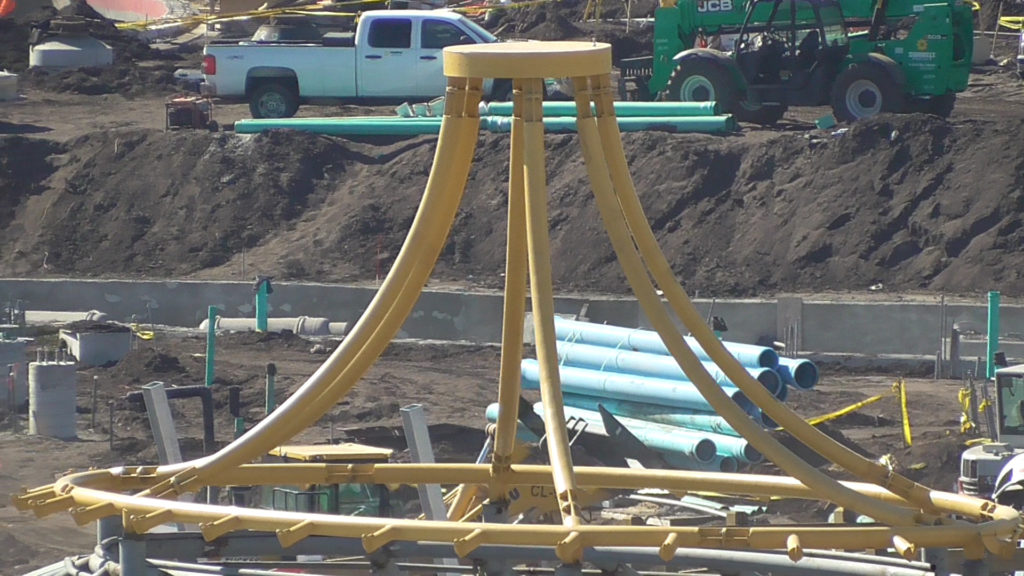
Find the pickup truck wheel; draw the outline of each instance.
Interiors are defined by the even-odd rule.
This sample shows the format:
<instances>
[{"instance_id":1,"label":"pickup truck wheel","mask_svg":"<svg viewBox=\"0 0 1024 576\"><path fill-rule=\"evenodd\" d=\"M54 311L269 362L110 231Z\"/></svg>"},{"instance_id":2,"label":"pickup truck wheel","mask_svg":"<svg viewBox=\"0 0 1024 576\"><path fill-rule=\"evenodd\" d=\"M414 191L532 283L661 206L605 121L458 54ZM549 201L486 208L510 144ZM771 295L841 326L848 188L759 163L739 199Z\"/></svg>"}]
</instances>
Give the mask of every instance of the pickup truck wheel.
<instances>
[{"instance_id":1,"label":"pickup truck wheel","mask_svg":"<svg viewBox=\"0 0 1024 576\"><path fill-rule=\"evenodd\" d=\"M696 102L705 102L716 101L722 113L733 113L738 100L735 87L726 70L712 62L702 59L688 59L680 62L672 74L662 96L665 101Z\"/></svg>"},{"instance_id":2,"label":"pickup truck wheel","mask_svg":"<svg viewBox=\"0 0 1024 576\"><path fill-rule=\"evenodd\" d=\"M298 109L298 97L290 88L278 83L268 83L260 86L252 93L249 104L252 118L285 118L292 117Z\"/></svg>"},{"instance_id":3,"label":"pickup truck wheel","mask_svg":"<svg viewBox=\"0 0 1024 576\"><path fill-rule=\"evenodd\" d=\"M873 64L854 64L840 74L835 83L832 93L832 106L835 117L842 121L851 121L874 116L881 113L897 113L903 111L905 103L902 87L881 67Z\"/></svg>"}]
</instances>

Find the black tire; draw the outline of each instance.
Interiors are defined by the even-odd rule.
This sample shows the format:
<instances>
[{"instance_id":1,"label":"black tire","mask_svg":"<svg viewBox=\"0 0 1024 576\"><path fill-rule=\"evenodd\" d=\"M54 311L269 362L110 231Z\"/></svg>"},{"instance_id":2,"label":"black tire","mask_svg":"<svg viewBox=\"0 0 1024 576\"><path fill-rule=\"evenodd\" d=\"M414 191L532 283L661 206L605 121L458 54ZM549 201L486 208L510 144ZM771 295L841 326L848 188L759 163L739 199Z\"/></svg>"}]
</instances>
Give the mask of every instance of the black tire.
<instances>
[{"instance_id":1,"label":"black tire","mask_svg":"<svg viewBox=\"0 0 1024 576\"><path fill-rule=\"evenodd\" d=\"M783 105L752 105L744 101L738 103L735 107L732 113L735 119L739 121L764 125L772 125L778 122L783 116L787 110L787 106Z\"/></svg>"},{"instance_id":2,"label":"black tire","mask_svg":"<svg viewBox=\"0 0 1024 576\"><path fill-rule=\"evenodd\" d=\"M834 84L832 92L832 104L833 112L837 120L849 122L883 113L898 113L903 111L905 107L904 87L900 85L879 65L870 63L853 64L841 73Z\"/></svg>"},{"instance_id":3,"label":"black tire","mask_svg":"<svg viewBox=\"0 0 1024 576\"><path fill-rule=\"evenodd\" d=\"M250 111L253 118L288 118L294 116L299 107L298 96L293 89L283 84L275 82L271 82L260 85L252 92L249 103Z\"/></svg>"},{"instance_id":4,"label":"black tire","mask_svg":"<svg viewBox=\"0 0 1024 576\"><path fill-rule=\"evenodd\" d=\"M711 61L701 58L689 58L681 61L674 70L662 95L662 101L701 102L716 101L721 113L734 113L738 101L737 88L727 70Z\"/></svg>"}]
</instances>

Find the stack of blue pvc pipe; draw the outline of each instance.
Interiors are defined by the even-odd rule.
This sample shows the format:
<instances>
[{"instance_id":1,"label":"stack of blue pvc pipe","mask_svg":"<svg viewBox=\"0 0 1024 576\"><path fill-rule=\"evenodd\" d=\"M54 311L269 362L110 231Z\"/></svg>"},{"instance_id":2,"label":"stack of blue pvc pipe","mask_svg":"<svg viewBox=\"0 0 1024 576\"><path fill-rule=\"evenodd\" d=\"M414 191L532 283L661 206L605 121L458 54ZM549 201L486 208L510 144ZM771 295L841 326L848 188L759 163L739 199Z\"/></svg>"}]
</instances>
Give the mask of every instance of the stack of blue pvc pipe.
<instances>
[{"instance_id":1,"label":"stack of blue pvc pipe","mask_svg":"<svg viewBox=\"0 0 1024 576\"><path fill-rule=\"evenodd\" d=\"M603 430L602 407L643 443L657 452L672 466L687 469L733 471L741 464L758 463L763 457L715 412L679 367L656 332L568 320L555 317L555 329L566 415L586 421L590 430ZM790 388L811 389L818 383L818 368L808 360L781 358L771 348L724 341L724 345L752 376L781 401L785 400ZM686 338L687 342L723 391L757 421L768 425L772 424L711 360L694 339ZM522 384L524 389L539 389L539 364L534 359L523 359L522 364ZM498 416L496 404L487 415L494 422Z\"/></svg>"}]
</instances>

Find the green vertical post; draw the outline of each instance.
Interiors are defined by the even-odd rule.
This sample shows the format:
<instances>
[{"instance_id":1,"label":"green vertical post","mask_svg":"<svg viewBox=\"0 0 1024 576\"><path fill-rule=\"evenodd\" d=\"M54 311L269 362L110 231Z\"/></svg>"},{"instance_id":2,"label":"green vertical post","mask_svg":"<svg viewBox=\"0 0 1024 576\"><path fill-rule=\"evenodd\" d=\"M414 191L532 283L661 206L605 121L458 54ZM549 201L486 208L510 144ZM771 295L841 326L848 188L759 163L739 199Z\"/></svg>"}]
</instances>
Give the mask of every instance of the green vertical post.
<instances>
[{"instance_id":1,"label":"green vertical post","mask_svg":"<svg viewBox=\"0 0 1024 576\"><path fill-rule=\"evenodd\" d=\"M256 330L259 332L266 332L268 329L268 296L269 280L259 281L256 297Z\"/></svg>"},{"instance_id":2,"label":"green vertical post","mask_svg":"<svg viewBox=\"0 0 1024 576\"><path fill-rule=\"evenodd\" d=\"M234 435L236 439L241 437L245 432L245 422L243 417L236 417L234 420Z\"/></svg>"},{"instance_id":3,"label":"green vertical post","mask_svg":"<svg viewBox=\"0 0 1024 576\"><path fill-rule=\"evenodd\" d=\"M988 379L994 379L996 367L994 360L999 344L999 316L1000 294L997 290L988 292L988 314L987 337L987 357L986 370Z\"/></svg>"},{"instance_id":4,"label":"green vertical post","mask_svg":"<svg viewBox=\"0 0 1024 576\"><path fill-rule=\"evenodd\" d=\"M276 371L276 365L273 363L268 363L266 367L265 412L269 415L276 407L275 387Z\"/></svg>"},{"instance_id":5,"label":"green vertical post","mask_svg":"<svg viewBox=\"0 0 1024 576\"><path fill-rule=\"evenodd\" d=\"M219 310L214 306L209 306L208 311L208 321L206 351L206 362L205 385L211 387L214 381L214 367L215 345L216 332L215 327Z\"/></svg>"}]
</instances>

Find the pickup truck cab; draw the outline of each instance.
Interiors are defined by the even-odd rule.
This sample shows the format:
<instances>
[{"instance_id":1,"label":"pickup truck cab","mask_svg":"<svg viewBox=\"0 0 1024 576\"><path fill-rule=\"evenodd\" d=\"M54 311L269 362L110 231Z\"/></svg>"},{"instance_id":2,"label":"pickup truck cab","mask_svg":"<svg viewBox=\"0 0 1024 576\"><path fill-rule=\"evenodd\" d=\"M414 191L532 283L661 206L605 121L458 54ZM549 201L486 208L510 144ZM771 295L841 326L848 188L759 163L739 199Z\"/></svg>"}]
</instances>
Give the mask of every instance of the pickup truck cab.
<instances>
[{"instance_id":1,"label":"pickup truck cab","mask_svg":"<svg viewBox=\"0 0 1024 576\"><path fill-rule=\"evenodd\" d=\"M327 33L318 40L257 40L208 43L204 51L203 67L204 81L200 88L204 94L224 100L248 101L254 118L292 117L302 103L334 102L395 103L412 100L428 100L444 95L447 81L443 73L442 49L451 45L497 42L495 36L462 15L448 10L378 10L361 14L355 33ZM512 86L508 79L485 82L485 98L508 99Z\"/></svg>"}]
</instances>

